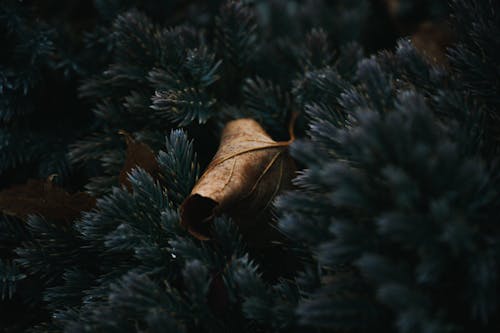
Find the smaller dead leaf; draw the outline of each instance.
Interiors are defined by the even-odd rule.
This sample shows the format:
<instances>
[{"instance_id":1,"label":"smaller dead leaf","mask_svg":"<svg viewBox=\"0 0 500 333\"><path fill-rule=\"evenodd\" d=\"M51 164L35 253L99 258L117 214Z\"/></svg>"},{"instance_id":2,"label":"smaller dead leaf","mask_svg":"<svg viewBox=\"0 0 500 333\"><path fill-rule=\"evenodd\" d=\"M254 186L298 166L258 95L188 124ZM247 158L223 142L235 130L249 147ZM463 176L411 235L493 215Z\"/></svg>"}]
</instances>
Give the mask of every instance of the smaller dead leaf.
<instances>
[{"instance_id":1,"label":"smaller dead leaf","mask_svg":"<svg viewBox=\"0 0 500 333\"><path fill-rule=\"evenodd\" d=\"M419 26L417 31L411 37L412 42L418 50L431 61L434 63L446 66L448 63L446 56L446 48L451 45L453 39L453 35L450 29L446 23L440 23L424 22Z\"/></svg>"},{"instance_id":2,"label":"smaller dead leaf","mask_svg":"<svg viewBox=\"0 0 500 333\"><path fill-rule=\"evenodd\" d=\"M80 192L72 194L67 193L64 189L52 183L50 177L47 181L39 180L29 180L26 184L14 186L0 192L0 210L7 215L11 215L25 219L32 214L40 215L46 218L54 220L70 222L80 216L81 212L91 210L95 205L96 199L86 193Z\"/></svg>"},{"instance_id":3,"label":"smaller dead leaf","mask_svg":"<svg viewBox=\"0 0 500 333\"><path fill-rule=\"evenodd\" d=\"M225 213L233 218L239 226L243 234L248 230L259 228L256 224L264 220L267 225L269 208L275 196L282 190L290 185L295 171L295 165L288 153L288 147L294 139L293 134L293 125L296 115L294 114L290 127L290 140L285 142L275 142L255 120L247 118L231 121L224 127L218 151L190 194L180 207L181 223L194 236L201 240L207 240L211 238L211 223L214 217Z\"/></svg>"},{"instance_id":4,"label":"smaller dead leaf","mask_svg":"<svg viewBox=\"0 0 500 333\"><path fill-rule=\"evenodd\" d=\"M400 9L400 1L398 0L385 0L385 3L388 11L391 16L395 17L399 11Z\"/></svg>"},{"instance_id":5,"label":"smaller dead leaf","mask_svg":"<svg viewBox=\"0 0 500 333\"><path fill-rule=\"evenodd\" d=\"M124 131L120 131L119 133L125 136L126 144L127 144L126 159L123 167L119 175L119 179L120 183L124 185L129 189L131 189L131 185L128 176L129 172L134 168L139 167L143 169L152 175L155 175L159 170L159 166L157 162L155 154L147 144L135 141L130 134Z\"/></svg>"},{"instance_id":6,"label":"smaller dead leaf","mask_svg":"<svg viewBox=\"0 0 500 333\"><path fill-rule=\"evenodd\" d=\"M213 275L211 280L207 297L208 304L210 308L216 315L220 316L227 312L230 302L229 295L226 287L221 272Z\"/></svg>"}]
</instances>

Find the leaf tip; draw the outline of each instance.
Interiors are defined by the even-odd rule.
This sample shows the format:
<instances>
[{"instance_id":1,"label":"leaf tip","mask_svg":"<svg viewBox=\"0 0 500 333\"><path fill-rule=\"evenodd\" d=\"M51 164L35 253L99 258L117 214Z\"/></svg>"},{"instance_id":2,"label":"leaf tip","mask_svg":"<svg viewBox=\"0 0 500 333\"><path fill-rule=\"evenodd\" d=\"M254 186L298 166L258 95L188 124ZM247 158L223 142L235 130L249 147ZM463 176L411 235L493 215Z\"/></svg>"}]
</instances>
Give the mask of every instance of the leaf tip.
<instances>
[{"instance_id":1,"label":"leaf tip","mask_svg":"<svg viewBox=\"0 0 500 333\"><path fill-rule=\"evenodd\" d=\"M209 240L211 233L211 223L213 220L215 213L215 209L218 205L218 203L210 198L204 197L198 194L193 194L186 198L180 208L181 226L187 229L190 234L200 240Z\"/></svg>"}]
</instances>

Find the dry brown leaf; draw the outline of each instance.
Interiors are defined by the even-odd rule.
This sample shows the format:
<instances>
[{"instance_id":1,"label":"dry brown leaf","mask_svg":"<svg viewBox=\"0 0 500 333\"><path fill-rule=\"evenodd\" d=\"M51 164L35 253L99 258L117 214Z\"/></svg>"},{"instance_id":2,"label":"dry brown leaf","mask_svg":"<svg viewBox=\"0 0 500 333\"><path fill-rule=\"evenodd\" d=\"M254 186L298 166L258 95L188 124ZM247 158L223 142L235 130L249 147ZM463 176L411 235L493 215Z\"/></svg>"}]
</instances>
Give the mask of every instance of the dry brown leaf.
<instances>
[{"instance_id":1,"label":"dry brown leaf","mask_svg":"<svg viewBox=\"0 0 500 333\"><path fill-rule=\"evenodd\" d=\"M47 181L39 180L29 180L26 184L14 186L0 192L0 210L5 214L19 217L24 219L33 214L39 215L52 220L71 222L75 218L79 217L82 211L87 211L91 209L95 206L96 200L86 193L80 192L72 194L67 193L64 189L52 183L52 176Z\"/></svg>"},{"instance_id":2,"label":"dry brown leaf","mask_svg":"<svg viewBox=\"0 0 500 333\"><path fill-rule=\"evenodd\" d=\"M131 186L128 176L129 172L134 168L139 167L143 169L147 172L154 176L159 170L159 166L157 162L155 154L147 144L135 141L130 134L125 131L120 131L119 133L125 136L126 144L127 144L126 159L123 167L119 175L119 179L120 183L124 185L130 190Z\"/></svg>"},{"instance_id":3,"label":"dry brown leaf","mask_svg":"<svg viewBox=\"0 0 500 333\"><path fill-rule=\"evenodd\" d=\"M285 142L275 142L254 119L238 119L230 122L225 126L218 151L202 176L198 181L190 194L180 207L181 217L181 223L193 235L201 240L210 239L210 226L214 217L224 213L234 218L243 233L254 226L255 221L262 220L273 199L281 190L289 185L294 174L295 168L293 161L288 154L288 147L294 139L292 131L290 140ZM294 128L292 119L291 128Z\"/></svg>"}]
</instances>

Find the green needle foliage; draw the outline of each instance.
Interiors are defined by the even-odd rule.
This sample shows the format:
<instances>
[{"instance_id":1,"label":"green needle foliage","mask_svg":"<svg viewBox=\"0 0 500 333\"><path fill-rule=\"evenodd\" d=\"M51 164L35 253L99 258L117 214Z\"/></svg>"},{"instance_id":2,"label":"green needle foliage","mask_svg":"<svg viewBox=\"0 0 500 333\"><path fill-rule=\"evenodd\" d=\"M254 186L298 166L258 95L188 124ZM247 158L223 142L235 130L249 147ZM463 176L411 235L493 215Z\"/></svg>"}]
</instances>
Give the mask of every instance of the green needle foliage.
<instances>
[{"instance_id":1,"label":"green needle foliage","mask_svg":"<svg viewBox=\"0 0 500 333\"><path fill-rule=\"evenodd\" d=\"M0 332L364 332L433 333L498 332L500 328L500 183L499 152L500 2L492 0L415 1L229 0L200 1L108 0L55 2L5 0L0 5L0 143L0 189L56 174L55 182L70 192L83 189L97 199L96 206L71 222L33 214L24 220L3 207L0 216ZM180 207L217 150L221 129L227 121L244 117L255 118L277 142L289 140L288 126L293 113L299 113L290 153L298 166L293 188L279 195L273 205L274 241L256 245L239 232L236 221L225 215L214 218L212 239L200 242L180 225ZM436 63L408 39L423 21L450 23L453 35L446 51L446 63ZM126 140L147 144L155 154L158 168L154 173L137 167L128 172L128 187L118 181L127 157Z\"/></svg>"}]
</instances>

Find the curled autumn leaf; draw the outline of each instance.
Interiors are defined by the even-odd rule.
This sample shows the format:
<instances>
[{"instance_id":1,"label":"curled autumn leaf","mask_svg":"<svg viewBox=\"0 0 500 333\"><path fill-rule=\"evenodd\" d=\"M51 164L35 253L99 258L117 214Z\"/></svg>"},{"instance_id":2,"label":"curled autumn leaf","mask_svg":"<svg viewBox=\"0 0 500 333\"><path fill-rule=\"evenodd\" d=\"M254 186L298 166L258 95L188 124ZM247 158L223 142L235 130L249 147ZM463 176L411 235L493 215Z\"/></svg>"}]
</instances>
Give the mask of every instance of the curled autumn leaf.
<instances>
[{"instance_id":1,"label":"curled autumn leaf","mask_svg":"<svg viewBox=\"0 0 500 333\"><path fill-rule=\"evenodd\" d=\"M288 147L294 140L293 131L294 113L290 128L290 140L283 142L275 142L255 120L247 118L231 121L224 128L219 148L213 159L186 199L180 207L181 223L192 235L201 240L210 240L211 224L214 217L224 213L232 217L238 224L243 233L255 226L255 222L263 219L275 196L283 189L289 186L295 170L294 162L288 154Z\"/></svg>"},{"instance_id":2,"label":"curled autumn leaf","mask_svg":"<svg viewBox=\"0 0 500 333\"><path fill-rule=\"evenodd\" d=\"M41 180L29 180L26 184L14 186L0 192L0 210L5 214L14 216L25 219L30 215L34 214L39 215L51 220L71 222L74 219L80 216L81 212L91 210L95 205L95 199L86 193L82 192L71 194L67 193L64 189L52 183L51 176L47 181Z\"/></svg>"},{"instance_id":3,"label":"curled autumn leaf","mask_svg":"<svg viewBox=\"0 0 500 333\"><path fill-rule=\"evenodd\" d=\"M133 169L139 167L154 176L159 170L159 166L157 162L155 154L147 144L135 141L130 134L122 130L118 132L124 136L127 144L126 159L123 167L119 175L119 180L120 184L125 185L129 190L131 186L128 176L129 172Z\"/></svg>"}]
</instances>

